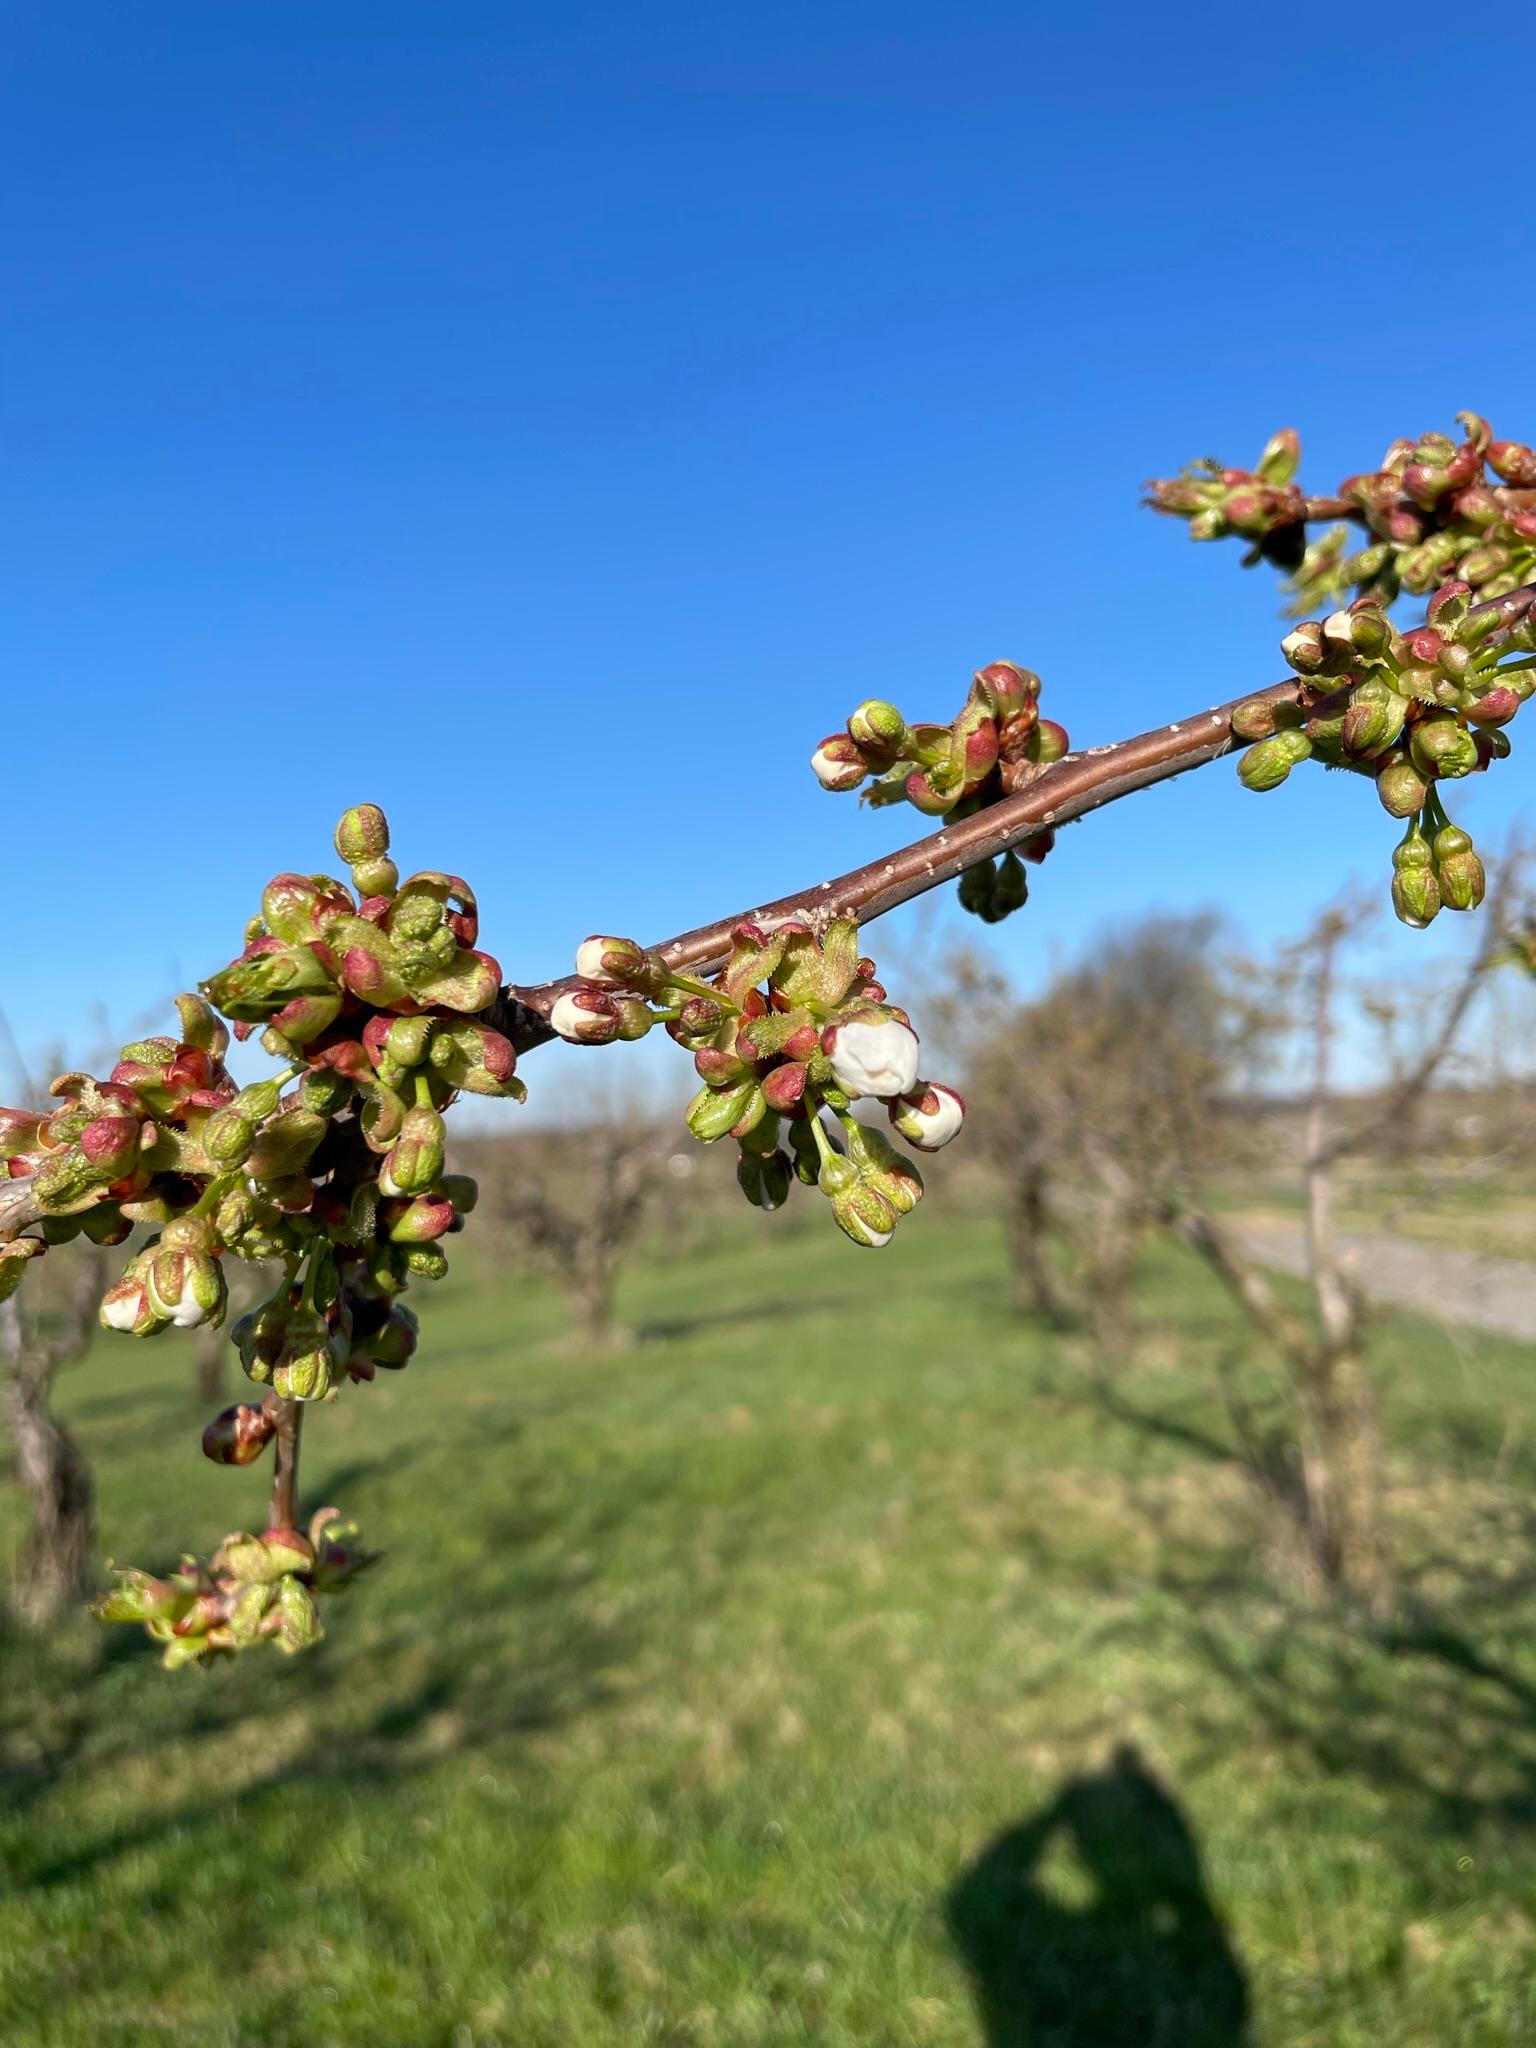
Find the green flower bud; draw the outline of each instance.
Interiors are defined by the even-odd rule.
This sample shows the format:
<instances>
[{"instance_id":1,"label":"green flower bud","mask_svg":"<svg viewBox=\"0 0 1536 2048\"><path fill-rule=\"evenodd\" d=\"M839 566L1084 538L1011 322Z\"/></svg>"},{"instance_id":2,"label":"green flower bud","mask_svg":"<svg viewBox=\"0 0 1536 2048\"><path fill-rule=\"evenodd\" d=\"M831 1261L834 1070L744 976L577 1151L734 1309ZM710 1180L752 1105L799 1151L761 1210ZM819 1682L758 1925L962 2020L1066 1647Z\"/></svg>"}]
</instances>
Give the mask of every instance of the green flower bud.
<instances>
[{"instance_id":1,"label":"green flower bud","mask_svg":"<svg viewBox=\"0 0 1536 2048\"><path fill-rule=\"evenodd\" d=\"M1284 781L1294 767L1311 755L1313 746L1304 732L1280 731L1250 747L1239 764L1239 776L1245 787L1260 792L1276 788Z\"/></svg>"},{"instance_id":2,"label":"green flower bud","mask_svg":"<svg viewBox=\"0 0 1536 2048\"><path fill-rule=\"evenodd\" d=\"M1382 680L1367 680L1353 690L1343 718L1340 736L1344 752L1357 759L1373 758L1395 746L1402 732L1409 703Z\"/></svg>"},{"instance_id":3,"label":"green flower bud","mask_svg":"<svg viewBox=\"0 0 1536 2048\"><path fill-rule=\"evenodd\" d=\"M381 808L375 804L365 803L350 808L344 812L335 829L334 844L338 855L350 865L387 855L390 839L387 820Z\"/></svg>"},{"instance_id":4,"label":"green flower bud","mask_svg":"<svg viewBox=\"0 0 1536 2048\"><path fill-rule=\"evenodd\" d=\"M1423 807L1427 794L1427 782L1405 753L1400 751L1389 756L1376 773L1375 784L1379 800L1390 815L1401 819L1416 815Z\"/></svg>"},{"instance_id":5,"label":"green flower bud","mask_svg":"<svg viewBox=\"0 0 1536 2048\"><path fill-rule=\"evenodd\" d=\"M379 1188L384 1195L422 1195L432 1188L442 1174L445 1159L446 1131L442 1116L431 1108L419 1106L407 1111L400 1135L385 1159L379 1175Z\"/></svg>"},{"instance_id":6,"label":"green flower bud","mask_svg":"<svg viewBox=\"0 0 1536 2048\"><path fill-rule=\"evenodd\" d=\"M1426 777L1438 776L1456 778L1472 773L1478 765L1477 749L1472 735L1454 718L1436 716L1424 720L1413 729L1409 744L1411 756L1415 764Z\"/></svg>"},{"instance_id":7,"label":"green flower bud","mask_svg":"<svg viewBox=\"0 0 1536 2048\"><path fill-rule=\"evenodd\" d=\"M1447 825L1434 835L1432 847L1441 903L1444 908L1460 912L1473 910L1483 902L1486 889L1486 877L1483 863L1475 851L1470 835L1454 825Z\"/></svg>"},{"instance_id":8,"label":"green flower bud","mask_svg":"<svg viewBox=\"0 0 1536 2048\"><path fill-rule=\"evenodd\" d=\"M1391 893L1395 912L1399 919L1412 928L1422 929L1432 921L1441 908L1441 897L1430 844L1415 824L1395 850L1393 856L1394 874Z\"/></svg>"}]
</instances>

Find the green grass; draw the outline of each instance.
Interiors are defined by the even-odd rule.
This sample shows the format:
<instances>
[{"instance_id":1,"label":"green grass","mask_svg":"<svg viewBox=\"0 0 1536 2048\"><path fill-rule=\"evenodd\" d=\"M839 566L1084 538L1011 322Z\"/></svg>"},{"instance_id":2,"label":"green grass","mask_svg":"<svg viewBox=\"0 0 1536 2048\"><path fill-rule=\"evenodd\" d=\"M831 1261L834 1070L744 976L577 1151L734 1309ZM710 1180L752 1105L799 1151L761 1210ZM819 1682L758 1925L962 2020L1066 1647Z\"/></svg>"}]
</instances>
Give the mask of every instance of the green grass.
<instances>
[{"instance_id":1,"label":"green grass","mask_svg":"<svg viewBox=\"0 0 1536 2048\"><path fill-rule=\"evenodd\" d=\"M1208 1392L1212 1360L1241 1336L1198 1270L1167 1253L1149 1262L1143 1312L1150 1334L1110 1416L1090 1398L1081 1346L1008 1319L999 1245L985 1224L922 1216L878 1258L808 1230L736 1242L632 1276L621 1304L643 1341L607 1359L571 1356L557 1298L447 1284L410 1371L349 1395L311 1428L306 1492L354 1511L391 1559L330 1612L331 1639L308 1659L253 1656L215 1674L162 1674L139 1635L77 1628L48 1648L0 1640L0 2039L10 2046L596 2048L611 2044L960 2044L980 2048L1238 2048L1245 1997L1254 2040L1276 2048L1496 2048L1536 2039L1536 1683L1529 1501L1536 1470L1528 1360L1516 1347L1395 1323L1380 1333L1398 1534L1421 1626L1376 1639L1286 1607ZM99 1464L103 1544L123 1561L161 1562L250 1518L260 1477L213 1470L198 1455L188 1350L107 1341L64 1383L63 1408ZM13 1541L15 1497L4 1489L0 1541Z\"/></svg>"}]
</instances>

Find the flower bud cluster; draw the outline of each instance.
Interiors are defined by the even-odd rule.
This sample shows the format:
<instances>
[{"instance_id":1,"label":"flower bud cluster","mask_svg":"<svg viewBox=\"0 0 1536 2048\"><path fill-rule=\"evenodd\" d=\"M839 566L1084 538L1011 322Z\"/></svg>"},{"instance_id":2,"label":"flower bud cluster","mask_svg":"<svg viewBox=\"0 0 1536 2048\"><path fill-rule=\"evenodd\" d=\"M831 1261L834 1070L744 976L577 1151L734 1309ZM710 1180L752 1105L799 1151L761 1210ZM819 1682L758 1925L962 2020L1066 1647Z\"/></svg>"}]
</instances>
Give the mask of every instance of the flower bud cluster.
<instances>
[{"instance_id":1,"label":"flower bud cluster","mask_svg":"<svg viewBox=\"0 0 1536 2048\"><path fill-rule=\"evenodd\" d=\"M1155 510L1187 519L1192 540L1206 541L1237 535L1250 543L1245 566L1265 559L1288 572L1298 569L1304 553L1307 499L1293 480L1300 461L1300 440L1293 429L1283 429L1269 440L1254 469L1229 468L1208 457L1185 467L1177 478L1149 481L1146 502Z\"/></svg>"},{"instance_id":2,"label":"flower bud cluster","mask_svg":"<svg viewBox=\"0 0 1536 2048\"><path fill-rule=\"evenodd\" d=\"M1391 442L1378 469L1347 477L1331 499L1306 498L1292 483L1300 445L1291 431L1274 437L1256 474L1223 470L1215 463L1197 464L1174 479L1149 483L1147 501L1158 510L1186 517L1195 540L1238 534L1253 542L1246 563L1266 558L1290 573L1290 591L1298 614L1354 593L1390 605L1402 592L1424 595L1450 579L1464 583L1481 598L1496 598L1536 578L1536 452L1526 444L1495 439L1486 419L1464 411L1462 441L1434 432ZM1334 524L1307 546L1306 522L1330 517L1365 528L1367 544L1358 547L1349 524Z\"/></svg>"},{"instance_id":3,"label":"flower bud cluster","mask_svg":"<svg viewBox=\"0 0 1536 2048\"><path fill-rule=\"evenodd\" d=\"M1485 874L1468 835L1449 823L1438 785L1480 772L1511 751L1504 727L1536 689L1536 630L1527 620L1502 626L1495 608L1474 606L1469 585L1452 582L1435 593L1424 625L1399 632L1373 599L1363 598L1320 621L1303 621L1281 643L1287 659L1302 681L1296 702L1258 698L1240 706L1232 718L1234 736L1253 742L1239 763L1239 777L1251 790L1273 790L1304 760L1372 775L1382 807L1409 826L1394 858L1393 901L1400 918L1416 927L1426 924L1443 908L1473 910L1484 897Z\"/></svg>"},{"instance_id":4,"label":"flower bud cluster","mask_svg":"<svg viewBox=\"0 0 1536 2048\"><path fill-rule=\"evenodd\" d=\"M476 899L462 878L429 870L400 880L382 811L362 804L343 816L334 843L352 870L352 888L328 875L278 874L268 885L239 957L179 1003L181 1035L129 1043L105 1081L72 1072L52 1084L61 1105L50 1113L0 1109L0 1171L30 1181L41 1231L0 1250L0 1293L8 1292L47 1245L83 1233L99 1244L121 1243L138 1224L153 1230L101 1302L102 1326L141 1337L225 1320L225 1257L281 1264L274 1294L238 1321L231 1336L246 1373L276 1403L332 1400L343 1385L404 1367L417 1346L417 1320L400 1298L416 1278L440 1278L448 1268L444 1244L476 1204L475 1182L446 1170L444 1114L461 1091L522 1099L512 1043L479 1016L500 994L500 966L477 949ZM229 1409L207 1428L203 1449L214 1462L242 1465L259 1457L273 1433L272 1406ZM178 1644L189 1632L225 1648L219 1629L246 1627L256 1599L242 1590L237 1619L208 1603L230 1591L197 1582L198 1606L176 1614ZM287 1064L279 1075L239 1087L225 1064L231 1036L217 1011ZM262 1630L288 1637L308 1597L301 1586L262 1607Z\"/></svg>"},{"instance_id":5,"label":"flower bud cluster","mask_svg":"<svg viewBox=\"0 0 1536 2048\"><path fill-rule=\"evenodd\" d=\"M836 791L853 791L874 777L862 800L877 806L907 801L926 816L961 818L1019 790L1068 749L1068 735L1060 725L1039 715L1040 680L1032 671L1001 660L977 671L965 703L950 723L909 725L895 706L882 700L867 700L850 716L845 730L821 741L810 764L823 786ZM1017 861L1005 870L990 861L968 872L961 904L994 922L1024 902L1027 893ZM1031 858L1041 859L1049 849L1050 835L1042 833L1032 844Z\"/></svg>"},{"instance_id":6,"label":"flower bud cluster","mask_svg":"<svg viewBox=\"0 0 1536 2048\"><path fill-rule=\"evenodd\" d=\"M179 1570L161 1579L137 1568L117 1571L117 1584L94 1604L93 1613L103 1621L141 1623L153 1641L163 1644L166 1668L218 1661L265 1643L291 1656L311 1647L325 1635L316 1600L343 1589L380 1556L359 1544L355 1526L342 1522L337 1509L329 1507L316 1512L306 1530L268 1529L262 1535L230 1534L206 1562L187 1555Z\"/></svg>"},{"instance_id":7,"label":"flower bud cluster","mask_svg":"<svg viewBox=\"0 0 1536 2048\"><path fill-rule=\"evenodd\" d=\"M578 983L556 999L549 1021L569 1041L591 1044L640 1035L658 1022L691 1053L702 1085L685 1112L692 1135L707 1144L729 1137L739 1148L737 1181L749 1201L768 1211L784 1204L795 1181L820 1187L839 1226L860 1246L882 1246L922 1195L921 1176L879 1129L857 1121L850 1106L861 1098L881 1103L895 1131L917 1149L936 1151L958 1134L965 1104L954 1090L919 1078L919 1043L906 1012L889 1003L872 961L860 953L858 925L837 917L819 934L806 923L788 922L768 930L748 921L736 926L726 967L709 983L673 971L660 954L623 939L594 936L578 951Z\"/></svg>"}]
</instances>

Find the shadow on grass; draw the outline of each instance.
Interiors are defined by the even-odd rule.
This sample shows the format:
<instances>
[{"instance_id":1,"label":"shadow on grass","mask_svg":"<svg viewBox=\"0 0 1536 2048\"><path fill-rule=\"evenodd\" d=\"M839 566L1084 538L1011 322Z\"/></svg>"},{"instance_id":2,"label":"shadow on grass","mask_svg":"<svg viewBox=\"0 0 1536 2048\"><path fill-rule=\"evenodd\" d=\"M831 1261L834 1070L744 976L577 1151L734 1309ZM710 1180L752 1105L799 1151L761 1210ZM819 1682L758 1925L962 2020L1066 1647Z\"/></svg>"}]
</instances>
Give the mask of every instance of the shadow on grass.
<instances>
[{"instance_id":1,"label":"shadow on grass","mask_svg":"<svg viewBox=\"0 0 1536 2048\"><path fill-rule=\"evenodd\" d=\"M1121 1744L1104 1772L1072 1778L1048 1807L1000 1835L961 1876L946 1899L949 1929L969 1972L988 2048L1221 2048L1243 2048L1249 2040L1247 1978L1208 1895L1195 1835L1175 1799L1148 1769L1134 1745ZM1082 1904L1068 1903L1046 1877L1046 1860L1064 1847L1073 1853L1090 1890Z\"/></svg>"}]
</instances>

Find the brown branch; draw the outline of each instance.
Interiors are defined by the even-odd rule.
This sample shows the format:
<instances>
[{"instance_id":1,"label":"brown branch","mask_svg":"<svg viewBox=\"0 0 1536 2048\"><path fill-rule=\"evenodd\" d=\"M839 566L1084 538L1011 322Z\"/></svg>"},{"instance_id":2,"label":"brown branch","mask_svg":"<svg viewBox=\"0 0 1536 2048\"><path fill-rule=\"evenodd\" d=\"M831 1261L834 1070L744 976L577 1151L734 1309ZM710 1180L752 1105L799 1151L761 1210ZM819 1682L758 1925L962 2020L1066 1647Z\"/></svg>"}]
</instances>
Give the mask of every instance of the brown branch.
<instances>
[{"instance_id":1,"label":"brown branch","mask_svg":"<svg viewBox=\"0 0 1536 2048\"><path fill-rule=\"evenodd\" d=\"M303 1404L282 1399L278 1408L274 1448L275 1465L268 1514L268 1527L274 1529L291 1529L297 1527L298 1507L298 1475L303 1413Z\"/></svg>"},{"instance_id":2,"label":"brown branch","mask_svg":"<svg viewBox=\"0 0 1536 2048\"><path fill-rule=\"evenodd\" d=\"M841 876L662 942L658 949L672 968L701 976L717 971L727 958L731 929L746 918L767 925L802 919L820 929L837 915L855 915L863 924L952 879L974 865L1129 794L1219 758L1232 748L1231 717L1237 706L1257 699L1274 703L1295 700L1300 683L1294 677L1119 742L1067 755L1044 769L1023 790L925 838ZM524 1051L552 1038L547 1020L550 1008L573 976L534 986L509 985L487 1017ZM1536 606L1536 584L1476 607L1478 613L1497 612L1503 629L1512 628Z\"/></svg>"},{"instance_id":3,"label":"brown branch","mask_svg":"<svg viewBox=\"0 0 1536 2048\"><path fill-rule=\"evenodd\" d=\"M854 915L864 924L961 874L970 867L1129 794L1216 759L1232 748L1231 717L1238 705L1258 698L1275 703L1295 699L1299 685L1293 678L1117 743L1070 754L1044 769L1025 789L933 834L838 877L664 941L658 949L673 969L708 975L725 963L734 926L746 919L770 926L799 919L821 928L836 915ZM552 1037L546 1018L557 996L573 982L568 977L533 987L508 986L490 1018L524 1050Z\"/></svg>"}]
</instances>

